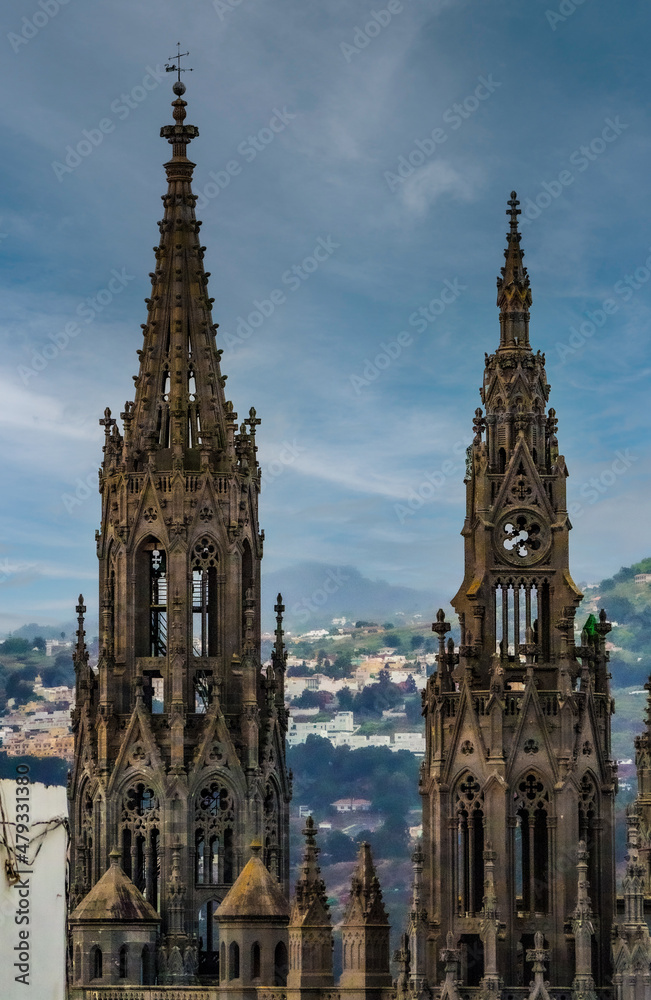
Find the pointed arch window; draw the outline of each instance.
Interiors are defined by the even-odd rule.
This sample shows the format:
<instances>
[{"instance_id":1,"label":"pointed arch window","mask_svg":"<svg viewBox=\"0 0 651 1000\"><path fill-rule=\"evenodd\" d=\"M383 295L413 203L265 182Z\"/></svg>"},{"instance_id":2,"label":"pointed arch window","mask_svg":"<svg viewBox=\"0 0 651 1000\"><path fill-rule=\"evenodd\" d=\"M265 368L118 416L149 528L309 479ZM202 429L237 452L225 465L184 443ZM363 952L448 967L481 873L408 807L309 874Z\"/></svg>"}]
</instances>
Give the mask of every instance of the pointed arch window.
<instances>
[{"instance_id":1,"label":"pointed arch window","mask_svg":"<svg viewBox=\"0 0 651 1000\"><path fill-rule=\"evenodd\" d=\"M79 861L83 881L87 892L93 884L94 878L93 836L94 824L94 807L92 798L89 792L85 791L81 798L82 803L80 819L81 835L81 843Z\"/></svg>"},{"instance_id":2,"label":"pointed arch window","mask_svg":"<svg viewBox=\"0 0 651 1000\"><path fill-rule=\"evenodd\" d=\"M530 641L537 647L539 636L539 591L535 580L521 578L517 579L498 580L494 590L494 613L496 652L500 654L502 660L518 663L524 662L525 656L520 650L520 646ZM534 658L536 661L542 652L540 648Z\"/></svg>"},{"instance_id":3,"label":"pointed arch window","mask_svg":"<svg viewBox=\"0 0 651 1000\"><path fill-rule=\"evenodd\" d=\"M122 865L123 869L152 906L158 910L160 899L161 867L160 850L160 811L158 797L152 788L140 782L127 789L124 795L121 817L122 837Z\"/></svg>"},{"instance_id":4,"label":"pointed arch window","mask_svg":"<svg viewBox=\"0 0 651 1000\"><path fill-rule=\"evenodd\" d=\"M599 912L600 901L596 896L600 886L599 872L600 868L599 819L598 792L595 783L589 774L584 774L579 787L579 840L585 842L588 853L588 878L593 912Z\"/></svg>"},{"instance_id":5,"label":"pointed arch window","mask_svg":"<svg viewBox=\"0 0 651 1000\"><path fill-rule=\"evenodd\" d=\"M231 942L229 949L229 959L228 976L229 980L239 979L240 973L240 954L239 945L235 942Z\"/></svg>"},{"instance_id":6,"label":"pointed arch window","mask_svg":"<svg viewBox=\"0 0 651 1000\"><path fill-rule=\"evenodd\" d=\"M242 639L246 640L247 620L245 611L249 598L255 594L254 563L250 543L246 539L243 544L241 567L241 587L242 609Z\"/></svg>"},{"instance_id":7,"label":"pointed arch window","mask_svg":"<svg viewBox=\"0 0 651 1000\"><path fill-rule=\"evenodd\" d=\"M209 899L200 908L198 914L199 960L199 972L203 975L219 975L219 964L218 938L215 918L215 914L220 904L217 899Z\"/></svg>"},{"instance_id":8,"label":"pointed arch window","mask_svg":"<svg viewBox=\"0 0 651 1000\"><path fill-rule=\"evenodd\" d=\"M149 946L145 945L142 950L140 958L140 985L150 985L154 982L153 965L153 956Z\"/></svg>"},{"instance_id":9,"label":"pointed arch window","mask_svg":"<svg viewBox=\"0 0 651 1000\"><path fill-rule=\"evenodd\" d=\"M261 975L261 950L260 945L256 940L251 947L251 979L259 979Z\"/></svg>"},{"instance_id":10,"label":"pointed arch window","mask_svg":"<svg viewBox=\"0 0 651 1000\"><path fill-rule=\"evenodd\" d=\"M287 983L288 959L287 948L282 940L276 946L274 953L274 986L285 987Z\"/></svg>"},{"instance_id":11,"label":"pointed arch window","mask_svg":"<svg viewBox=\"0 0 651 1000\"><path fill-rule=\"evenodd\" d=\"M120 948L119 955L119 978L124 979L128 977L128 949L126 945L124 945Z\"/></svg>"},{"instance_id":12,"label":"pointed arch window","mask_svg":"<svg viewBox=\"0 0 651 1000\"><path fill-rule=\"evenodd\" d=\"M194 544L191 559L192 583L192 613L193 631L192 644L194 656L205 657L218 655L218 605L217 582L218 554L216 543L205 535Z\"/></svg>"},{"instance_id":13,"label":"pointed arch window","mask_svg":"<svg viewBox=\"0 0 651 1000\"><path fill-rule=\"evenodd\" d=\"M280 845L279 828L280 813L278 792L274 785L270 783L265 790L264 807L264 861L266 866L273 875L280 879L282 866Z\"/></svg>"},{"instance_id":14,"label":"pointed arch window","mask_svg":"<svg viewBox=\"0 0 651 1000\"><path fill-rule=\"evenodd\" d=\"M165 551L155 543L151 543L147 548L147 553L149 584L149 656L154 657L166 656L167 650L167 560Z\"/></svg>"},{"instance_id":15,"label":"pointed arch window","mask_svg":"<svg viewBox=\"0 0 651 1000\"><path fill-rule=\"evenodd\" d=\"M235 820L234 800L231 792L222 785L219 781L215 780L204 786L198 795L195 808L195 880L198 885L215 884L230 884L233 880L233 831Z\"/></svg>"},{"instance_id":16,"label":"pointed arch window","mask_svg":"<svg viewBox=\"0 0 651 1000\"><path fill-rule=\"evenodd\" d=\"M455 882L458 914L464 916L474 916L481 911L483 904L484 878L484 826L483 795L480 784L472 774L468 773L458 783L455 796L456 830L456 839L454 852Z\"/></svg>"},{"instance_id":17,"label":"pointed arch window","mask_svg":"<svg viewBox=\"0 0 651 1000\"><path fill-rule=\"evenodd\" d=\"M103 958L101 948L95 944L91 949L90 956L91 975L93 979L101 979L103 975Z\"/></svg>"},{"instance_id":18,"label":"pointed arch window","mask_svg":"<svg viewBox=\"0 0 651 1000\"><path fill-rule=\"evenodd\" d=\"M171 382L169 369L166 367L162 374L161 389L161 402L159 403L156 435L156 439L160 448L167 449L171 446L171 424L169 406Z\"/></svg>"},{"instance_id":19,"label":"pointed arch window","mask_svg":"<svg viewBox=\"0 0 651 1000\"><path fill-rule=\"evenodd\" d=\"M530 772L520 781L514 794L516 825L515 848L514 853L517 908L526 913L547 913L549 906L549 794L544 784L535 773Z\"/></svg>"}]
</instances>

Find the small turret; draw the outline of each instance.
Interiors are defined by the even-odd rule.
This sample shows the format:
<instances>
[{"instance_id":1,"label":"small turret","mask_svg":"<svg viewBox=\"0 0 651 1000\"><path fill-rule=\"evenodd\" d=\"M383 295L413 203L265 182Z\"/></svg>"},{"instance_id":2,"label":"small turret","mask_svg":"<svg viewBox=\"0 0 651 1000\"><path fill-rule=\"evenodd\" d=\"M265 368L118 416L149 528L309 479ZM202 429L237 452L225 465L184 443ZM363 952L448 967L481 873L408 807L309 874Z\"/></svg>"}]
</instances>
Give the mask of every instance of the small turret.
<instances>
[{"instance_id":1,"label":"small turret","mask_svg":"<svg viewBox=\"0 0 651 1000\"><path fill-rule=\"evenodd\" d=\"M358 859L351 883L351 892L342 923L343 971L339 985L342 989L355 990L359 1000L366 1000L368 993L391 985L389 940L390 928L386 911L383 903L381 890L373 862L370 845L362 842L359 850Z\"/></svg>"},{"instance_id":2,"label":"small turret","mask_svg":"<svg viewBox=\"0 0 651 1000\"><path fill-rule=\"evenodd\" d=\"M308 817L303 834L306 840L305 850L292 906L289 927L290 967L288 985L289 989L320 988L330 988L334 985L332 955L333 945L331 921L325 886L320 874L318 862L319 849L316 845L316 828L312 817Z\"/></svg>"},{"instance_id":3,"label":"small turret","mask_svg":"<svg viewBox=\"0 0 651 1000\"><path fill-rule=\"evenodd\" d=\"M219 927L220 949L220 984L229 987L229 995L236 999L250 996L250 987L258 985L273 984L284 987L287 982L288 967L287 928L289 917L289 906L278 882L266 867L261 858L262 844L254 840L249 847L252 855L216 912Z\"/></svg>"}]
</instances>

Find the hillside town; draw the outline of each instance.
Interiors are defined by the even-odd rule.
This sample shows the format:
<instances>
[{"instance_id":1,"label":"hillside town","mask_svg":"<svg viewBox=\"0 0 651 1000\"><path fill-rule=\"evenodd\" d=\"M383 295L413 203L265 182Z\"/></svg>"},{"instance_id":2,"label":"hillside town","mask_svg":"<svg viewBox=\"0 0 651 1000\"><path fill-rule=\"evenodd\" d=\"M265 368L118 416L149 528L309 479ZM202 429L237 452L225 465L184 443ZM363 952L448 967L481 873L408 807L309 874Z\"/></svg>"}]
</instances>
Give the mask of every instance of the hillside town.
<instances>
[{"instance_id":1,"label":"hillside town","mask_svg":"<svg viewBox=\"0 0 651 1000\"><path fill-rule=\"evenodd\" d=\"M311 734L329 740L333 746L352 748L387 747L393 751L406 750L420 758L425 754L425 741L420 713L420 694L435 663L433 649L421 652L426 643L432 648L432 641L423 638L424 626L415 625L405 637L403 626L400 631L371 623L348 623L345 618L336 618L329 629L317 629L295 635L287 633L288 656L285 695L289 715L288 746L303 744ZM8 697L6 713L0 716L0 749L10 756L59 757L72 764L74 745L69 716L74 705L74 687L63 684L48 685L38 672L33 681L32 696L24 702ZM40 663L60 661L71 654L71 642L47 639L43 651L34 647L31 651ZM381 708L381 699L369 698L365 705L358 698L365 690L374 688L386 694L387 708ZM272 633L263 633L262 642L272 642ZM399 645L381 645L384 638ZM356 697L358 701L357 710L350 707ZM345 647L354 652L339 653Z\"/></svg>"}]
</instances>

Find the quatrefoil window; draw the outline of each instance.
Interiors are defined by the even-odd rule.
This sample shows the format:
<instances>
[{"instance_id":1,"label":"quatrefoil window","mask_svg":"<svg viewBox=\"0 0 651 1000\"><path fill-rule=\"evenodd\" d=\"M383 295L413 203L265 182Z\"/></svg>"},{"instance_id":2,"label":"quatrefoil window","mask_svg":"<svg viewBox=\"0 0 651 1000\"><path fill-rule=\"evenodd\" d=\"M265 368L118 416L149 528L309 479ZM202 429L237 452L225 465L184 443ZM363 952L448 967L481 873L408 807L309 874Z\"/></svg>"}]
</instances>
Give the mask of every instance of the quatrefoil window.
<instances>
[{"instance_id":1,"label":"quatrefoil window","mask_svg":"<svg viewBox=\"0 0 651 1000\"><path fill-rule=\"evenodd\" d=\"M202 537L195 545L193 549L192 560L192 566L196 568L201 568L216 567L218 559L216 545L210 538Z\"/></svg>"},{"instance_id":2,"label":"quatrefoil window","mask_svg":"<svg viewBox=\"0 0 651 1000\"><path fill-rule=\"evenodd\" d=\"M548 551L551 539L550 527L537 511L526 508L505 513L496 526L494 539L497 551L503 559L514 565L527 566L540 561Z\"/></svg>"},{"instance_id":3,"label":"quatrefoil window","mask_svg":"<svg viewBox=\"0 0 651 1000\"><path fill-rule=\"evenodd\" d=\"M125 801L126 809L141 816L158 807L158 801L154 791L143 784L139 784L135 787L128 790Z\"/></svg>"},{"instance_id":4,"label":"quatrefoil window","mask_svg":"<svg viewBox=\"0 0 651 1000\"><path fill-rule=\"evenodd\" d=\"M507 537L503 541L504 548L508 551L515 551L520 558L525 558L540 548L540 525L523 514L519 514L514 520L515 523L508 522L503 526Z\"/></svg>"},{"instance_id":5,"label":"quatrefoil window","mask_svg":"<svg viewBox=\"0 0 651 1000\"><path fill-rule=\"evenodd\" d=\"M475 776L468 775L459 785L459 797L470 803L476 799L481 787Z\"/></svg>"}]
</instances>

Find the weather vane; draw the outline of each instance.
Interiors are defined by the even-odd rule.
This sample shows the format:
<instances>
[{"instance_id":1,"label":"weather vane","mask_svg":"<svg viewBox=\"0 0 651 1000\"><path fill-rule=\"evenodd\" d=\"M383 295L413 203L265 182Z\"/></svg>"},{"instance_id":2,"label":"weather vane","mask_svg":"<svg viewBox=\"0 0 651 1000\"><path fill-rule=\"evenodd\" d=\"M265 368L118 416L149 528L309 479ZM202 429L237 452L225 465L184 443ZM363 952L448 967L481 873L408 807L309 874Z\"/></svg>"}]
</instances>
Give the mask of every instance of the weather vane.
<instances>
[{"instance_id":1,"label":"weather vane","mask_svg":"<svg viewBox=\"0 0 651 1000\"><path fill-rule=\"evenodd\" d=\"M181 72L192 71L192 68L181 67L180 60L185 56L189 55L189 51L185 53L180 53L180 42L177 42L177 53L175 56L169 57L170 61L165 67L167 72L177 72L177 82L181 84ZM176 66L172 65L174 61L178 62Z\"/></svg>"}]
</instances>

